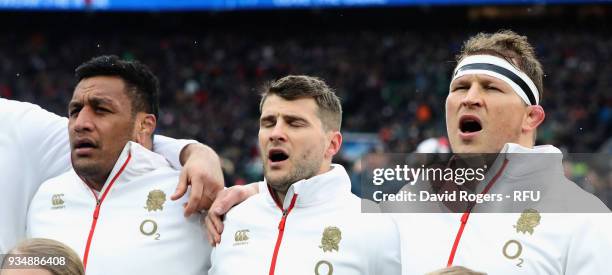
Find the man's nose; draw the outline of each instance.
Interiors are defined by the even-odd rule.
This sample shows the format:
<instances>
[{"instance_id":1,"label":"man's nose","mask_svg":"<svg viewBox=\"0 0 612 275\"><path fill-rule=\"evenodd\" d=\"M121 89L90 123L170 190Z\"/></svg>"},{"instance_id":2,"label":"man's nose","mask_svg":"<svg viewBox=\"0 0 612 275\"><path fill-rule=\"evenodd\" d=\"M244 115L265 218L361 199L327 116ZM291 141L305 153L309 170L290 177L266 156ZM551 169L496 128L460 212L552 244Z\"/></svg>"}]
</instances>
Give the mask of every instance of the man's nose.
<instances>
[{"instance_id":1,"label":"man's nose","mask_svg":"<svg viewBox=\"0 0 612 275\"><path fill-rule=\"evenodd\" d=\"M91 108L87 107L83 107L79 112L77 116L74 121L73 126L74 131L79 132L91 131L92 130L94 126L93 121L93 111Z\"/></svg>"},{"instance_id":2,"label":"man's nose","mask_svg":"<svg viewBox=\"0 0 612 275\"><path fill-rule=\"evenodd\" d=\"M482 107L483 103L482 97L483 89L479 84L474 83L470 87L464 97L462 98L461 103L464 107Z\"/></svg>"},{"instance_id":3,"label":"man's nose","mask_svg":"<svg viewBox=\"0 0 612 275\"><path fill-rule=\"evenodd\" d=\"M286 131L286 127L285 123L281 122L277 122L279 123L276 123L270 134L269 140L274 142L283 141L283 142L287 140Z\"/></svg>"}]
</instances>

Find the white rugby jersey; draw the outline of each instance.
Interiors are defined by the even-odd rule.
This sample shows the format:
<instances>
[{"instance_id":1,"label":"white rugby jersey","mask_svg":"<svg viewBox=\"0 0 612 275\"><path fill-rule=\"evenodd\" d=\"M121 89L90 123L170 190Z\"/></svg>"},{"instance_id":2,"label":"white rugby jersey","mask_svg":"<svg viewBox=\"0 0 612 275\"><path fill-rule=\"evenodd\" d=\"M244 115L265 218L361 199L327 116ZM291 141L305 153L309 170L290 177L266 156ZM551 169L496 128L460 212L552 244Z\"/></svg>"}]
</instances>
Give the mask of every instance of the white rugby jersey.
<instances>
[{"instance_id":1,"label":"white rugby jersey","mask_svg":"<svg viewBox=\"0 0 612 275\"><path fill-rule=\"evenodd\" d=\"M259 182L260 192L227 212L221 243L214 248L211 256L212 266L209 274L380 274L389 275L400 274L400 241L396 226L388 216L379 214L361 214L361 200L350 192L351 185L349 176L341 165L334 165L329 172L293 184L288 191L282 207L265 182Z\"/></svg>"},{"instance_id":2,"label":"white rugby jersey","mask_svg":"<svg viewBox=\"0 0 612 275\"><path fill-rule=\"evenodd\" d=\"M70 151L67 128L68 120L45 110L33 104L0 98L0 225L0 254L5 253L25 237L27 210L31 200L39 186L46 180L59 175L69 170L71 166L70 159ZM175 140L157 135L154 140L155 151L165 156L174 167L180 168L179 155L183 147L196 141L188 140Z\"/></svg>"},{"instance_id":3,"label":"white rugby jersey","mask_svg":"<svg viewBox=\"0 0 612 275\"><path fill-rule=\"evenodd\" d=\"M538 204L534 205L534 212L512 213L472 213L467 216L460 213L416 213L394 214L402 240L402 256L403 274L421 274L442 268L447 266L453 250L455 254L451 265L459 265L490 274L608 274L610 270L608 263L612 257L612 215L603 203L565 178L563 173L561 152L552 146L537 146L532 149L513 144L507 144L501 153L553 153L554 157L535 163L529 162L519 154L506 155L509 161L489 193L495 193L511 185L524 183L526 177L531 179L526 183L554 183L553 188L559 188L559 193L552 192L548 194L567 196L573 198L567 200L567 209L578 207L589 210L589 213L550 213L563 211L559 205L543 205L551 211L538 213ZM383 210L388 210L389 204L382 204ZM573 207L576 201L584 204ZM548 201L560 199L554 196ZM502 167L493 167L495 172ZM461 232L462 221L466 222Z\"/></svg>"},{"instance_id":4,"label":"white rugby jersey","mask_svg":"<svg viewBox=\"0 0 612 275\"><path fill-rule=\"evenodd\" d=\"M0 238L0 254L5 253L23 239L25 234L27 210L31 199L41 183L68 170L70 166L70 153L67 128L67 119L46 111L36 105L0 98Z\"/></svg>"},{"instance_id":5,"label":"white rugby jersey","mask_svg":"<svg viewBox=\"0 0 612 275\"><path fill-rule=\"evenodd\" d=\"M121 154L101 191L97 192L88 187L73 170L51 179L42 184L32 201L28 217L28 236L55 239L68 245L80 255L83 261L88 275L125 274L157 274L161 275L174 274L198 275L205 274L209 266L210 247L200 222L201 215L193 215L187 219L183 215L183 205L187 200L187 196L173 202L169 197L175 190L179 172L171 168L167 161L161 156L148 150L136 143L128 142Z\"/></svg>"}]
</instances>

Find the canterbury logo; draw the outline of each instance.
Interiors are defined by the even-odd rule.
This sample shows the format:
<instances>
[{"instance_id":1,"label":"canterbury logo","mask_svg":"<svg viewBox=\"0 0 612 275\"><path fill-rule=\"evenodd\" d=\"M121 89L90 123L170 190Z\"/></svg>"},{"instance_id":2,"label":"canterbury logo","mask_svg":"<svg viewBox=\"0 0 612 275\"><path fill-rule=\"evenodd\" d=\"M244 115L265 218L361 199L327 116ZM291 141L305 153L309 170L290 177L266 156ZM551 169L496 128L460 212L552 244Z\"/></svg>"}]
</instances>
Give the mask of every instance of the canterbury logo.
<instances>
[{"instance_id":1,"label":"canterbury logo","mask_svg":"<svg viewBox=\"0 0 612 275\"><path fill-rule=\"evenodd\" d=\"M64 202L62 198L65 195L63 194L54 194L52 197L52 204L53 206L57 206L63 204Z\"/></svg>"},{"instance_id":2,"label":"canterbury logo","mask_svg":"<svg viewBox=\"0 0 612 275\"><path fill-rule=\"evenodd\" d=\"M54 209L63 208L64 206L64 200L62 199L64 195L63 193L61 194L54 194L51 199L52 204L52 208Z\"/></svg>"},{"instance_id":3,"label":"canterbury logo","mask_svg":"<svg viewBox=\"0 0 612 275\"><path fill-rule=\"evenodd\" d=\"M248 234L246 234L250 231L247 229L243 230L240 230L236 231L235 236L234 234L235 242L244 242L249 240Z\"/></svg>"}]
</instances>

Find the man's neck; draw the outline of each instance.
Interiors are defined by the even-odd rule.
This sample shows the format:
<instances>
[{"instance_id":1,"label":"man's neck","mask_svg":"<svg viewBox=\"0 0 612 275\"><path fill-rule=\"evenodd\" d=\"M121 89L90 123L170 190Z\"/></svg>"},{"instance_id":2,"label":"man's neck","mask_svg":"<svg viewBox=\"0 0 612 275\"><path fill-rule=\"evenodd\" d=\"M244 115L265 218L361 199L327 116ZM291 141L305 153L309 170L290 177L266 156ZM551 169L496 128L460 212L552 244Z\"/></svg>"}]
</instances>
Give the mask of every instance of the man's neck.
<instances>
[{"instance_id":1,"label":"man's neck","mask_svg":"<svg viewBox=\"0 0 612 275\"><path fill-rule=\"evenodd\" d=\"M287 190L282 191L276 190L273 189L273 193L274 191L276 195L281 206L284 204L284 200L288 191L288 190L292 184L288 186L287 185ZM321 168L319 172L315 175L311 177L305 178L308 179L326 173L332 170L334 168L333 167L330 162L330 164L323 166L321 166L325 168Z\"/></svg>"},{"instance_id":2,"label":"man's neck","mask_svg":"<svg viewBox=\"0 0 612 275\"><path fill-rule=\"evenodd\" d=\"M279 202L282 207L284 204L284 200L287 192L274 191L276 194Z\"/></svg>"},{"instance_id":3,"label":"man's neck","mask_svg":"<svg viewBox=\"0 0 612 275\"><path fill-rule=\"evenodd\" d=\"M480 168L484 166L491 166L500 154L498 153L489 153L477 154L470 153L466 154L457 154L455 160L451 165L454 168Z\"/></svg>"},{"instance_id":4,"label":"man's neck","mask_svg":"<svg viewBox=\"0 0 612 275\"><path fill-rule=\"evenodd\" d=\"M81 177L88 186L93 189L97 191L101 191L110 173L105 176L97 176L85 177L83 176Z\"/></svg>"}]
</instances>

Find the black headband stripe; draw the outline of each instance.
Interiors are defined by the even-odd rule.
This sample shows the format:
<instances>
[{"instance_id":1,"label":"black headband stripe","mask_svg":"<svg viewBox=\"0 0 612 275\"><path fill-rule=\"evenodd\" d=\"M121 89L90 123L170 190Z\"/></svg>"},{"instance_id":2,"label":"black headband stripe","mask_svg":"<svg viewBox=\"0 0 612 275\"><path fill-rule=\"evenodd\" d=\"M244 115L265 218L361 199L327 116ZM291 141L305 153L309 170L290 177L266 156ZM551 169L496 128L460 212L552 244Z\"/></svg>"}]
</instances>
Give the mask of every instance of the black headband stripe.
<instances>
[{"instance_id":1,"label":"black headband stripe","mask_svg":"<svg viewBox=\"0 0 612 275\"><path fill-rule=\"evenodd\" d=\"M525 81L513 72L507 69L500 66L495 65L486 63L471 63L473 64L468 64L461 67L456 70L455 75L461 71L468 70L486 70L495 72L502 75L506 77L512 81L516 84L524 91L525 91L528 98L532 106L533 105L537 105L534 95L534 93L530 88Z\"/></svg>"}]
</instances>

